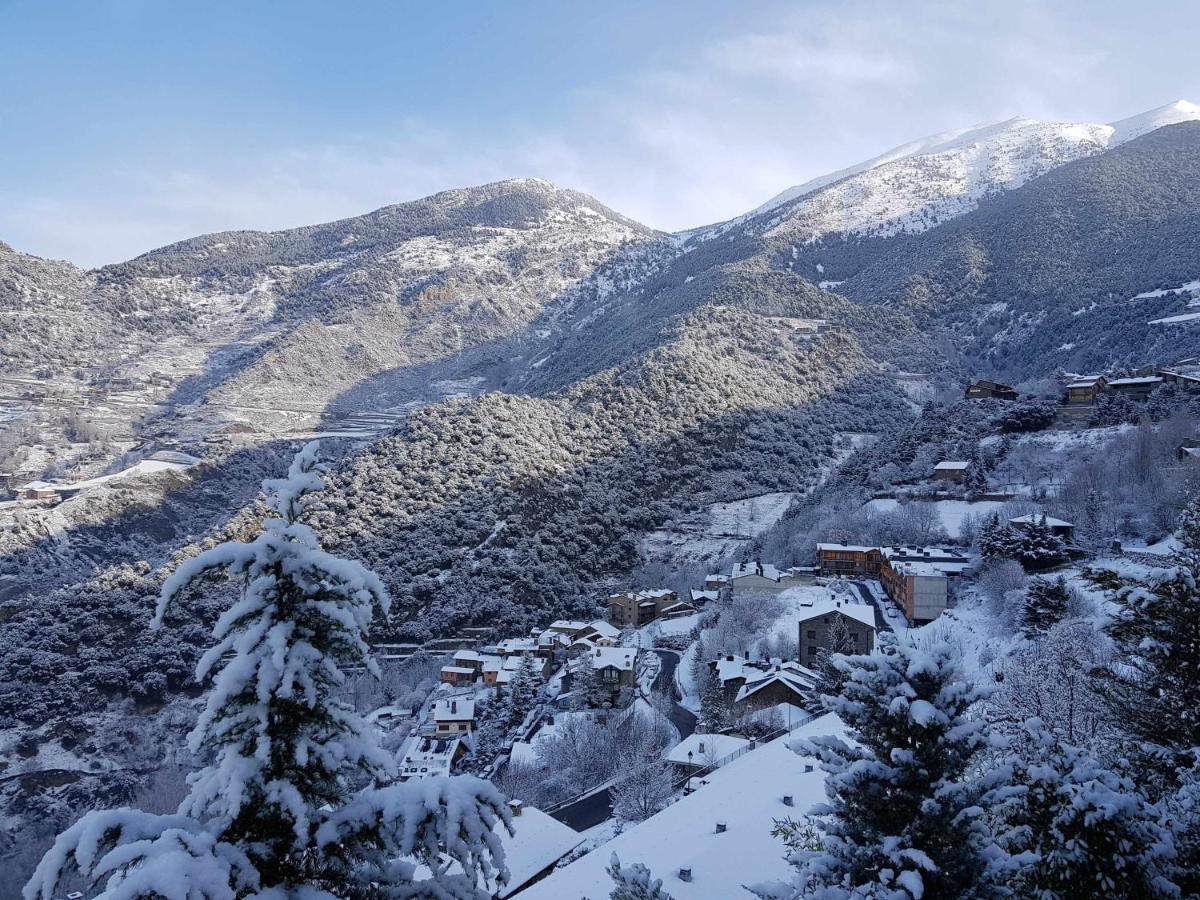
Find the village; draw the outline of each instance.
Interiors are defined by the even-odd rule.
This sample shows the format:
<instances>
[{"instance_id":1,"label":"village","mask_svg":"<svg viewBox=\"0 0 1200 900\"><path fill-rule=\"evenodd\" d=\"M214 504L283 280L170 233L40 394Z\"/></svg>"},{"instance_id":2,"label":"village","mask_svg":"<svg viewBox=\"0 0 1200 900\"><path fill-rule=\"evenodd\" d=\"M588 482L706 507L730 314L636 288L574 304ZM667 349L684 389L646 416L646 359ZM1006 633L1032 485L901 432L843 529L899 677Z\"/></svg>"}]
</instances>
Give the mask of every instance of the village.
<instances>
[{"instance_id":1,"label":"village","mask_svg":"<svg viewBox=\"0 0 1200 900\"><path fill-rule=\"evenodd\" d=\"M604 887L610 855L670 861L660 872L677 898L736 895L740 885L719 861L729 851L762 870L780 866L780 848L763 808L784 817L823 798L824 777L816 760L791 751L792 737L842 733L843 725L820 704L831 654L871 653L885 630L903 636L949 617L958 627L978 616L987 555L999 553L1019 563L1027 574L1072 579L1099 558L1115 566L1159 565L1163 547L1094 547L1079 538L1077 525L1056 514L1055 484L1001 484L974 458L935 460L920 480L872 499L867 507L887 511L913 504L932 509L951 539L911 546L817 540L810 565L788 566L746 557L684 589L649 587L619 591L603 599L604 618L555 621L524 634L496 637L483 629L442 646L438 684L420 709L376 712L376 721L386 727L390 715L407 734L396 750L405 780L459 772L482 773L510 795L518 833L503 837L516 877L495 889L497 897L555 898L580 884ZM1073 378L1066 385L1061 409L1092 408L1105 393L1144 401L1155 387L1174 378L1200 384L1200 366L1182 366L1175 370L1107 379ZM965 399L1017 400L1017 392L1007 385L984 381L967 386ZM1179 470L1200 472L1200 439L1184 439L1173 453ZM586 758L588 741L619 760L614 766L575 764L564 748ZM1059 430L1107 435L1104 429L1085 428L1068 413Z\"/></svg>"}]
</instances>

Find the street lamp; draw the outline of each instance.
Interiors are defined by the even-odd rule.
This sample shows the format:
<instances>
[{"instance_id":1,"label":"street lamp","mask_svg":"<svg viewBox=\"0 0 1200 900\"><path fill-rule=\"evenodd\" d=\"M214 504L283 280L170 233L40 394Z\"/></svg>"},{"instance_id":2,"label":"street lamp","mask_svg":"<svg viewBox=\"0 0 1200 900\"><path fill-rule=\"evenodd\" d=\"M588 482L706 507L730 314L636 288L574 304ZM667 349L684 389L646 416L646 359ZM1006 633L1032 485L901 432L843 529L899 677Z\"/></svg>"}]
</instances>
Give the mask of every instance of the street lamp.
<instances>
[{"instance_id":1,"label":"street lamp","mask_svg":"<svg viewBox=\"0 0 1200 900\"><path fill-rule=\"evenodd\" d=\"M692 765L693 755L693 751L687 751L688 767L688 774L687 783L685 789L685 795L690 794L690 781L693 771Z\"/></svg>"}]
</instances>

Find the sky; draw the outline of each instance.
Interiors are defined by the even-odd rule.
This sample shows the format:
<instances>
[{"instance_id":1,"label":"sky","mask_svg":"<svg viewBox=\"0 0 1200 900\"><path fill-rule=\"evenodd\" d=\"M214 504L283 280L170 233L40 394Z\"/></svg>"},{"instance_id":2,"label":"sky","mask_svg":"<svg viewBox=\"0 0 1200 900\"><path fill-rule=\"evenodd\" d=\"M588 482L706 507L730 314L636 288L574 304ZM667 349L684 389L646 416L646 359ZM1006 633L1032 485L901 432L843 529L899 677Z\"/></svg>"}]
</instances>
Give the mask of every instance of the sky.
<instances>
[{"instance_id":1,"label":"sky","mask_svg":"<svg viewBox=\"0 0 1200 900\"><path fill-rule=\"evenodd\" d=\"M90 266L116 262L185 237L229 229L276 229L328 221L461 186L530 175L589 193L616 210L655 228L678 230L731 218L791 186L924 135L1017 116L1104 123L1184 98L1200 103L1200 21L1193 2L992 2L871 2L536 0L427 2L211 0L190 3L149 0L0 0L0 239L20 250Z\"/></svg>"}]
</instances>

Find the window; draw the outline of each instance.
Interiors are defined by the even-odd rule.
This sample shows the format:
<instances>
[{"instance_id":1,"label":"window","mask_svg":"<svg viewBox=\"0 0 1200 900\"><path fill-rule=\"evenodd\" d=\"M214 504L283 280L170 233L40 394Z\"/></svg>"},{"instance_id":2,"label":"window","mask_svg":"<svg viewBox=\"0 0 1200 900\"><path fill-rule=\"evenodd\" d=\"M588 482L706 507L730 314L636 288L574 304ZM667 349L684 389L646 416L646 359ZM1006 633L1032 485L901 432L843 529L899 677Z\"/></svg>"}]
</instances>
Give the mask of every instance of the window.
<instances>
[{"instance_id":1,"label":"window","mask_svg":"<svg viewBox=\"0 0 1200 900\"><path fill-rule=\"evenodd\" d=\"M815 630L808 630L807 635L808 639L816 639L817 635Z\"/></svg>"}]
</instances>

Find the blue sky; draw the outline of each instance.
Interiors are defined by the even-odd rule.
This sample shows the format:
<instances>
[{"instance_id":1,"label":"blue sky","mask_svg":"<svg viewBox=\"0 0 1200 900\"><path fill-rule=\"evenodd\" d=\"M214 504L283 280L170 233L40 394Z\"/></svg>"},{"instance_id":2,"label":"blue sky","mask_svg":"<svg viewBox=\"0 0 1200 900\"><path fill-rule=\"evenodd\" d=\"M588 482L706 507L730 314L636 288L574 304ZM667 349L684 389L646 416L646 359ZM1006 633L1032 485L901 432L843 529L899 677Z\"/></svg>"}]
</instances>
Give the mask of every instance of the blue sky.
<instances>
[{"instance_id":1,"label":"blue sky","mask_svg":"<svg viewBox=\"0 0 1200 900\"><path fill-rule=\"evenodd\" d=\"M1016 115L1105 122L1180 98L1200 101L1200 24L1192 3L851 2L574 2L254 2L117 0L0 2L0 238L21 250L92 265L113 262L193 234L232 228L282 228L351 215L456 186L530 174L587 191L621 212L659 228L680 229L734 216L793 184L925 134Z\"/></svg>"}]
</instances>

